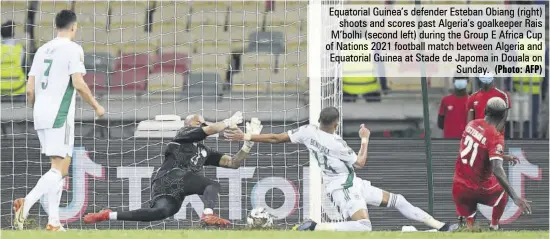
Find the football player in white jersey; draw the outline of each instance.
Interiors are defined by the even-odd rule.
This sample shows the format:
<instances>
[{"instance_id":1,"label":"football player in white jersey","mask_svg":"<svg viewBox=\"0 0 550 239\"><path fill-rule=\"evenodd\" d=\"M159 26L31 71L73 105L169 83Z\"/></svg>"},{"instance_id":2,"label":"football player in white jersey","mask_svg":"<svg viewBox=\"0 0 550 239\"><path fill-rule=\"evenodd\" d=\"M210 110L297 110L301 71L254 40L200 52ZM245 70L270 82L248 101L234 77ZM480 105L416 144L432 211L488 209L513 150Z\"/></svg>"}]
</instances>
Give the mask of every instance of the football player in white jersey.
<instances>
[{"instance_id":1,"label":"football player in white jersey","mask_svg":"<svg viewBox=\"0 0 550 239\"><path fill-rule=\"evenodd\" d=\"M307 125L284 133L251 135L245 134L238 128L224 133L226 139L270 143L283 143L288 142L304 144L316 158L322 171L323 185L327 194L344 218L351 218L351 221L334 223L318 223L308 220L295 227L296 230L337 231L372 231L366 204L383 207L393 207L400 211L407 218L421 222L433 228L443 231L450 231L450 226L435 219L421 209L412 205L401 194L393 194L371 185L369 181L361 179L355 176L354 168L361 168L367 163L367 154L370 132L363 124L358 132L361 139L361 147L357 155L340 136L335 134L339 121L339 111L333 107L327 107L320 112L319 126Z\"/></svg>"},{"instance_id":2,"label":"football player in white jersey","mask_svg":"<svg viewBox=\"0 0 550 239\"><path fill-rule=\"evenodd\" d=\"M54 17L57 31L57 37L40 47L37 51L30 70L27 87L27 96L28 104L33 107L34 126L41 145L41 153L51 158L51 169L40 178L36 185L25 198L19 198L14 201L13 205L15 212L14 226L18 229L23 229L23 224L29 213L30 208L44 195L47 199L47 210L49 217L46 230L53 231L64 230L59 219L59 206L63 183L63 177L67 175L73 150L74 138L75 90L95 111L96 116L101 117L104 113L104 109L95 99L83 78L86 72L84 65L84 55L82 47L72 41L75 37L77 26L76 14L69 10L62 10Z\"/></svg>"}]
</instances>

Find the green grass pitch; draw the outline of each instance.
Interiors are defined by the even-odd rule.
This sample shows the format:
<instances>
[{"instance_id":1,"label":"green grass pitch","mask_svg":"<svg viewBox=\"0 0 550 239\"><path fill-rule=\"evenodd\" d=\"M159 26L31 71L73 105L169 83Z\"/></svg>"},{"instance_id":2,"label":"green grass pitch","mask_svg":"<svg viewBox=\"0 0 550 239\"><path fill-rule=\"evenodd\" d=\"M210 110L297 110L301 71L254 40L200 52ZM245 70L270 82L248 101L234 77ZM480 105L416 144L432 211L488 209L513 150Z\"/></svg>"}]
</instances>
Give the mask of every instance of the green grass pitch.
<instances>
[{"instance_id":1,"label":"green grass pitch","mask_svg":"<svg viewBox=\"0 0 550 239\"><path fill-rule=\"evenodd\" d=\"M426 232L373 232L365 233L323 232L269 231L215 231L193 230L168 230L164 231L148 230L72 230L65 232L56 233L37 230L21 231L2 230L2 239L106 239L189 239L193 238L206 239L341 239L448 239L548 239L549 235L548 231L520 231L486 232L480 233L462 232L448 233Z\"/></svg>"}]
</instances>

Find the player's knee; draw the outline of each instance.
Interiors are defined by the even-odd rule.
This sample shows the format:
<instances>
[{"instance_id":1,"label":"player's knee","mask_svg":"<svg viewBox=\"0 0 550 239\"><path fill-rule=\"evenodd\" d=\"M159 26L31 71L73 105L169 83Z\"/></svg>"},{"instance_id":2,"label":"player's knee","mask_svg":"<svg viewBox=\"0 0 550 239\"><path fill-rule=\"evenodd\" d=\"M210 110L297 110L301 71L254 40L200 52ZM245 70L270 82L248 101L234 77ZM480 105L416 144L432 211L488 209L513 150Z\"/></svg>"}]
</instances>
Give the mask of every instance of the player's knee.
<instances>
[{"instance_id":1,"label":"player's knee","mask_svg":"<svg viewBox=\"0 0 550 239\"><path fill-rule=\"evenodd\" d=\"M51 168L57 170L62 176L63 177L67 176L69 172L69 166L59 162L52 162Z\"/></svg>"},{"instance_id":2,"label":"player's knee","mask_svg":"<svg viewBox=\"0 0 550 239\"><path fill-rule=\"evenodd\" d=\"M177 210L173 210L170 208L161 208L158 212L158 216L160 219L158 220L161 220L172 216L177 213Z\"/></svg>"},{"instance_id":3,"label":"player's knee","mask_svg":"<svg viewBox=\"0 0 550 239\"><path fill-rule=\"evenodd\" d=\"M399 194L392 194L393 198L393 200L390 200L390 204L388 205L398 208L403 206L407 206L405 205L409 204L405 197L403 195ZM392 197L389 198L392 199Z\"/></svg>"},{"instance_id":4,"label":"player's knee","mask_svg":"<svg viewBox=\"0 0 550 239\"><path fill-rule=\"evenodd\" d=\"M370 220L368 219L362 219L357 221L361 224L362 228L363 226L363 231L372 231L372 225Z\"/></svg>"}]
</instances>

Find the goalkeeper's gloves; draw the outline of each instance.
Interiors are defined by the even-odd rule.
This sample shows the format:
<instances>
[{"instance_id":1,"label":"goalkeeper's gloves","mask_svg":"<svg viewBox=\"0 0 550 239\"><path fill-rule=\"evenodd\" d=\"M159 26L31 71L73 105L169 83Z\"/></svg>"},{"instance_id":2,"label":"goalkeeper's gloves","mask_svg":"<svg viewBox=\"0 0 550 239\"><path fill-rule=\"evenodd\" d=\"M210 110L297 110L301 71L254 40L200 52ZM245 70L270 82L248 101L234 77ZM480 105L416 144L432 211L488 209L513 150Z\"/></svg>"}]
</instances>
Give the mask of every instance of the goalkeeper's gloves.
<instances>
[{"instance_id":1,"label":"goalkeeper's gloves","mask_svg":"<svg viewBox=\"0 0 550 239\"><path fill-rule=\"evenodd\" d=\"M243 119L242 112L238 111L234 113L233 116L229 118L224 120L223 122L225 123L226 128L236 128L238 124L242 123L243 121Z\"/></svg>"},{"instance_id":2,"label":"goalkeeper's gloves","mask_svg":"<svg viewBox=\"0 0 550 239\"><path fill-rule=\"evenodd\" d=\"M257 118L252 118L251 121L246 123L246 132L243 139L245 140L245 141L241 150L246 151L244 152L249 152L252 147L253 147L254 143L255 142L250 141L252 136L252 135L256 135L260 134L263 127L260 120Z\"/></svg>"}]
</instances>

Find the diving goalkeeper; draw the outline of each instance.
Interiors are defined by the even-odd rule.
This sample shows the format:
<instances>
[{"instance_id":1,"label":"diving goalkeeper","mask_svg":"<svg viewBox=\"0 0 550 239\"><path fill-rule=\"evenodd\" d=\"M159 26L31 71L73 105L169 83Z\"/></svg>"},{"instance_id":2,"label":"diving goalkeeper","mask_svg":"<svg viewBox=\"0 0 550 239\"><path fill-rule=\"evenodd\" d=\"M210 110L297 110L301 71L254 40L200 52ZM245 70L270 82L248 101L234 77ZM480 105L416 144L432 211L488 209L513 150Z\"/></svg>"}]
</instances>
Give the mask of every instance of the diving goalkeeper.
<instances>
[{"instance_id":1,"label":"diving goalkeeper","mask_svg":"<svg viewBox=\"0 0 550 239\"><path fill-rule=\"evenodd\" d=\"M201 195L205 206L202 217L201 225L229 226L230 222L215 215L213 209L216 203L220 189L220 183L198 174L206 166L212 166L236 169L240 167L242 162L247 158L248 154L254 143L249 141L245 142L239 152L233 157L221 153L206 146L202 142L207 136L219 133L230 127L235 127L243 121L242 112L237 112L232 117L221 122L207 125L201 115L190 115L185 120L185 126L179 130L176 136L167 146L165 153L165 159L152 181L151 191L152 197L150 208L145 208L129 211L115 211L104 209L97 213L89 213L84 218L84 223L95 223L108 220L139 221L147 222L165 219L177 213L180 209L185 197L196 194ZM255 118L246 125L246 132L254 135L260 133L262 128L261 122Z\"/></svg>"}]
</instances>

